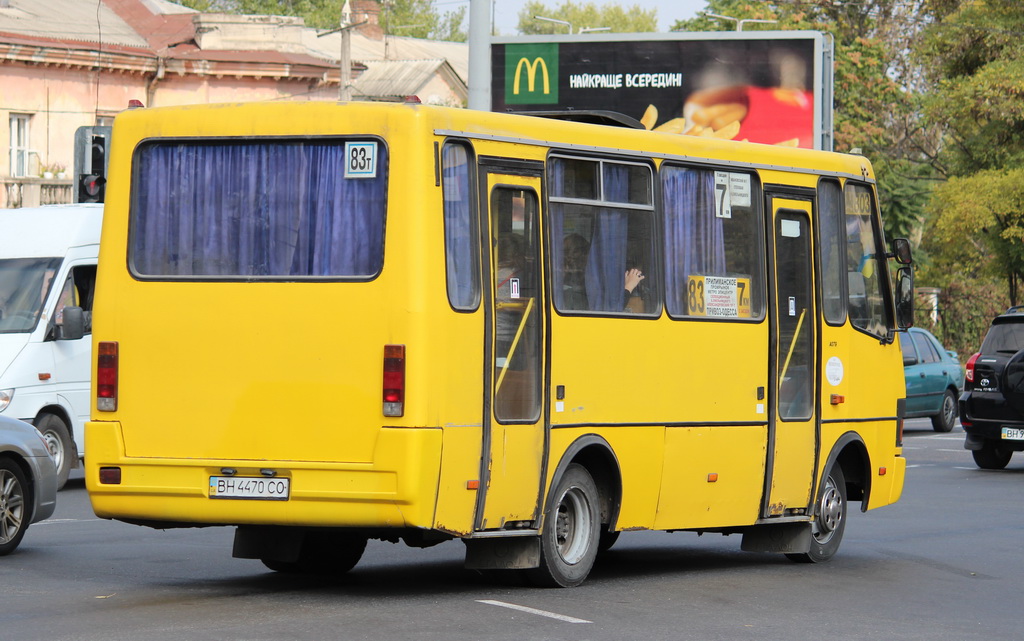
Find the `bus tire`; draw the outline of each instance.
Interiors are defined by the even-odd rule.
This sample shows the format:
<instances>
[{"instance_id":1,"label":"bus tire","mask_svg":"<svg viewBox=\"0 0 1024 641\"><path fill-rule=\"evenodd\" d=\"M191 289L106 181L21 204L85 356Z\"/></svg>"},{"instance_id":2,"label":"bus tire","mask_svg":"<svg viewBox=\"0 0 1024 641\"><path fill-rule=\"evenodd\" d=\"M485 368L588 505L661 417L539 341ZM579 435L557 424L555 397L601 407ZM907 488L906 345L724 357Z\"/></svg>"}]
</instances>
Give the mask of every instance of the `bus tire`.
<instances>
[{"instance_id":1,"label":"bus tire","mask_svg":"<svg viewBox=\"0 0 1024 641\"><path fill-rule=\"evenodd\" d=\"M835 464L827 476L824 487L817 505L812 523L812 539L810 549L807 553L792 553L785 555L792 561L804 563L818 563L830 560L837 552L843 536L847 518L847 499L845 479L840 465Z\"/></svg>"},{"instance_id":2,"label":"bus tire","mask_svg":"<svg viewBox=\"0 0 1024 641\"><path fill-rule=\"evenodd\" d=\"M57 468L57 490L63 488L67 481L71 469L74 463L74 449L68 428L64 421L57 414L47 413L37 417L35 425L45 441Z\"/></svg>"},{"instance_id":3,"label":"bus tire","mask_svg":"<svg viewBox=\"0 0 1024 641\"><path fill-rule=\"evenodd\" d=\"M0 556L8 555L18 547L29 525L31 517L30 510L31 498L28 493L28 485L24 472L16 463L8 458L0 458Z\"/></svg>"},{"instance_id":4,"label":"bus tire","mask_svg":"<svg viewBox=\"0 0 1024 641\"><path fill-rule=\"evenodd\" d=\"M361 558L367 544L367 538L348 534L338 534L334 532L307 532L298 559L294 561L283 561L271 558L262 558L261 562L268 568L277 572L293 574L306 574L324 576L334 576L343 574L354 568Z\"/></svg>"},{"instance_id":5,"label":"bus tire","mask_svg":"<svg viewBox=\"0 0 1024 641\"><path fill-rule=\"evenodd\" d=\"M577 463L568 466L560 479L553 494L554 499L547 505L541 537L541 566L526 571L528 578L536 585L547 587L573 587L582 583L590 573L598 551L600 536L600 497L596 485L587 469Z\"/></svg>"}]
</instances>

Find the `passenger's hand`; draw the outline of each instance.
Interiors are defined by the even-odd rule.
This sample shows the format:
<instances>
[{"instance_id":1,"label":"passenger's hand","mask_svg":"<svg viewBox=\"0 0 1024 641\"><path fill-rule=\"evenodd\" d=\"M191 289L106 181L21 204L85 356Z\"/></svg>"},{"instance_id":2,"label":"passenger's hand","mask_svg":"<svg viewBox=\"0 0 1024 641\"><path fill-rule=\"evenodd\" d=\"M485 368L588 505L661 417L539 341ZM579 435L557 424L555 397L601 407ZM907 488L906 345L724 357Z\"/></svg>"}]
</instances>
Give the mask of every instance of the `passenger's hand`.
<instances>
[{"instance_id":1,"label":"passenger's hand","mask_svg":"<svg viewBox=\"0 0 1024 641\"><path fill-rule=\"evenodd\" d=\"M645 277L639 268L633 268L625 271L625 289L631 293L632 293L637 286Z\"/></svg>"}]
</instances>

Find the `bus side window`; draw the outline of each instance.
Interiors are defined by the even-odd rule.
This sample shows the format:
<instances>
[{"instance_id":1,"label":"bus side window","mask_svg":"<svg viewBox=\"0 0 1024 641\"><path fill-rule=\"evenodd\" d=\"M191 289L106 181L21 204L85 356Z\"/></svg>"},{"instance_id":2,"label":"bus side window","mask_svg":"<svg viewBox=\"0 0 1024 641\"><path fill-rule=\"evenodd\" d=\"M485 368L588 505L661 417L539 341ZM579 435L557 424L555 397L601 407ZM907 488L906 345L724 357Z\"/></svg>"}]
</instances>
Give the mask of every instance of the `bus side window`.
<instances>
[{"instance_id":1,"label":"bus side window","mask_svg":"<svg viewBox=\"0 0 1024 641\"><path fill-rule=\"evenodd\" d=\"M654 270L654 238L652 173L648 165L596 159L554 157L549 165L551 193L552 266L555 308L563 312L587 311L652 315L660 312L660 297Z\"/></svg>"},{"instance_id":2,"label":"bus side window","mask_svg":"<svg viewBox=\"0 0 1024 641\"><path fill-rule=\"evenodd\" d=\"M664 240L666 304L670 315L676 317L762 319L765 310L764 245L760 189L755 175L744 172L716 171L712 169L664 165L660 170L665 224Z\"/></svg>"},{"instance_id":3,"label":"bus side window","mask_svg":"<svg viewBox=\"0 0 1024 641\"><path fill-rule=\"evenodd\" d=\"M473 195L477 192L472 183L473 174L470 150L466 144L458 142L448 142L443 147L442 160L445 248L448 298L453 308L460 310L472 310L478 307L481 295L477 222Z\"/></svg>"},{"instance_id":4,"label":"bus side window","mask_svg":"<svg viewBox=\"0 0 1024 641\"><path fill-rule=\"evenodd\" d=\"M846 319L847 281L844 265L845 227L843 223L842 196L841 189L837 181L830 179L823 179L818 186L818 246L820 250L820 267L822 275L822 309L825 320L830 324L841 325Z\"/></svg>"}]
</instances>

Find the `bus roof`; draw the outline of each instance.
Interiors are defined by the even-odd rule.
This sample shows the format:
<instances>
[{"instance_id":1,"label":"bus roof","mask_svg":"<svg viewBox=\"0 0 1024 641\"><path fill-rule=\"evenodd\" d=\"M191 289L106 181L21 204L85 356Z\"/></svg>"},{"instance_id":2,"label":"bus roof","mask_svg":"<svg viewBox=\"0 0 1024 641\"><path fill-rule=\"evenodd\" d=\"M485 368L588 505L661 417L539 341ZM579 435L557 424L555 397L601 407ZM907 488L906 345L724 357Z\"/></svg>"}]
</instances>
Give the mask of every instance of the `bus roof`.
<instances>
[{"instance_id":1,"label":"bus roof","mask_svg":"<svg viewBox=\"0 0 1024 641\"><path fill-rule=\"evenodd\" d=\"M70 247L99 244L103 208L103 204L72 204L68 205L54 205L6 210L0 210L0 258L49 257L63 257Z\"/></svg>"},{"instance_id":2,"label":"bus roof","mask_svg":"<svg viewBox=\"0 0 1024 641\"><path fill-rule=\"evenodd\" d=\"M812 170L816 173L835 173L873 181L873 175L869 161L861 156L807 149L659 132L520 114L500 113L408 103L261 102L192 105L129 110L118 115L116 122L140 127L138 137L152 137L155 129L162 136L176 136L333 135L352 132L351 123L390 121L412 115L436 134L505 141L570 150L631 154L646 157L704 160L782 170ZM351 113L351 118L338 118L341 112Z\"/></svg>"}]
</instances>

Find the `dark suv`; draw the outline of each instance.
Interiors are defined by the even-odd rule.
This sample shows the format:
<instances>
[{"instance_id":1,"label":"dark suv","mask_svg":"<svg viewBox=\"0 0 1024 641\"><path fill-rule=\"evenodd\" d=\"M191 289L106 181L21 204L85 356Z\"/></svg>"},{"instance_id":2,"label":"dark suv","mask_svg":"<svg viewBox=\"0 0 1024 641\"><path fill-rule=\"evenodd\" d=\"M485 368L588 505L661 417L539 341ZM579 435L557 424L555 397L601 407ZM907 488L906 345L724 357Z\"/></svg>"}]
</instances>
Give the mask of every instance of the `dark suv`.
<instances>
[{"instance_id":1,"label":"dark suv","mask_svg":"<svg viewBox=\"0 0 1024 641\"><path fill-rule=\"evenodd\" d=\"M995 318L982 344L980 352L971 356L966 365L964 390L959 400L959 413L962 425L966 432L965 448L971 450L976 464L982 469L1002 469L1007 465L1013 452L1024 451L1024 306L1015 306Z\"/></svg>"}]
</instances>

